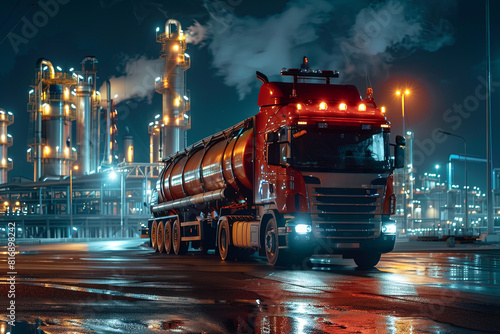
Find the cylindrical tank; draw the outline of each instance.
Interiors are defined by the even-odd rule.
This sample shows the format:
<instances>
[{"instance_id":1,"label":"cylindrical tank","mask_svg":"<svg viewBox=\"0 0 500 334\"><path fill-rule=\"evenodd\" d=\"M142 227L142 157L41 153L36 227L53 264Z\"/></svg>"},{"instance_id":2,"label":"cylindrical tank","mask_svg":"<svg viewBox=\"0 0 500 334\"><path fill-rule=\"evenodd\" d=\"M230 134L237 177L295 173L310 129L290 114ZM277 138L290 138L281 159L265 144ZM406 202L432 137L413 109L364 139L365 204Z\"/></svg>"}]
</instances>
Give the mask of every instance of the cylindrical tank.
<instances>
[{"instance_id":1,"label":"cylindrical tank","mask_svg":"<svg viewBox=\"0 0 500 334\"><path fill-rule=\"evenodd\" d=\"M92 87L84 82L80 82L76 89L78 111L76 116L77 126L77 144L80 149L79 151L78 162L81 167L81 172L84 174L90 174L91 142L91 128L90 124L91 108L91 101Z\"/></svg>"},{"instance_id":2,"label":"cylindrical tank","mask_svg":"<svg viewBox=\"0 0 500 334\"><path fill-rule=\"evenodd\" d=\"M124 158L126 162L133 162L134 160L134 146L133 137L130 135L125 135L123 138L123 142Z\"/></svg>"},{"instance_id":3,"label":"cylindrical tank","mask_svg":"<svg viewBox=\"0 0 500 334\"><path fill-rule=\"evenodd\" d=\"M47 176L60 176L69 175L70 166L72 137L71 126L71 121L69 120L70 106L63 101L64 90L69 88L60 85L50 85L48 90L49 94L47 101L42 108L43 112L42 134L46 141L43 153L42 175Z\"/></svg>"},{"instance_id":4,"label":"cylindrical tank","mask_svg":"<svg viewBox=\"0 0 500 334\"><path fill-rule=\"evenodd\" d=\"M12 145L12 138L7 132L7 126L13 123L14 117L11 112L6 112L4 109L0 108L0 184L8 182L7 172L12 169L12 163L9 159L7 155L7 148Z\"/></svg>"},{"instance_id":5,"label":"cylindrical tank","mask_svg":"<svg viewBox=\"0 0 500 334\"><path fill-rule=\"evenodd\" d=\"M253 157L254 151L253 128L247 125L234 128L227 133L222 133L193 146L184 152L177 155L167 163L160 175L159 202L168 202L201 194L231 188L236 195L252 189L253 185ZM208 199L213 200L213 195Z\"/></svg>"}]
</instances>

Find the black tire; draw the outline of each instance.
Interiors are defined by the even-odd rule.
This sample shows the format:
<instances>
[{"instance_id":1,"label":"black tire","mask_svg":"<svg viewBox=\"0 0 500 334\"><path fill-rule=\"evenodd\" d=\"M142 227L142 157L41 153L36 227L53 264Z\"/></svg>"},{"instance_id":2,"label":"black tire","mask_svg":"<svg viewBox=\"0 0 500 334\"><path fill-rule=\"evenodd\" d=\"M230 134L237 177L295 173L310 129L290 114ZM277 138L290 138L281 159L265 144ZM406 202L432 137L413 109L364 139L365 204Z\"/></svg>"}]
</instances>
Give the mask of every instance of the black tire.
<instances>
[{"instance_id":1,"label":"black tire","mask_svg":"<svg viewBox=\"0 0 500 334\"><path fill-rule=\"evenodd\" d=\"M166 221L164 224L164 237L165 249L165 253L170 254L173 252L172 239L172 224L170 221Z\"/></svg>"},{"instance_id":2,"label":"black tire","mask_svg":"<svg viewBox=\"0 0 500 334\"><path fill-rule=\"evenodd\" d=\"M151 229L151 247L157 252L158 252L157 233L158 225L157 227L157 222L156 220L152 222Z\"/></svg>"},{"instance_id":3,"label":"black tire","mask_svg":"<svg viewBox=\"0 0 500 334\"><path fill-rule=\"evenodd\" d=\"M290 255L285 251L280 251L279 246L278 229L277 224L274 218L272 218L267 222L264 238L264 243L266 256L269 264L275 266L290 266L292 262Z\"/></svg>"},{"instance_id":4,"label":"black tire","mask_svg":"<svg viewBox=\"0 0 500 334\"><path fill-rule=\"evenodd\" d=\"M159 223L158 221L157 234L157 248L159 253L163 253L165 252L165 248L164 237L165 237L164 232L164 224L161 220Z\"/></svg>"},{"instance_id":5,"label":"black tire","mask_svg":"<svg viewBox=\"0 0 500 334\"><path fill-rule=\"evenodd\" d=\"M359 269L370 269L376 266L381 258L381 254L376 252L370 253L366 252L364 253L360 253L354 256L354 260Z\"/></svg>"},{"instance_id":6,"label":"black tire","mask_svg":"<svg viewBox=\"0 0 500 334\"><path fill-rule=\"evenodd\" d=\"M176 255L182 255L186 254L188 249L188 245L187 242L181 241L181 230L180 221L178 218L174 221L172 229L172 240L173 250Z\"/></svg>"},{"instance_id":7,"label":"black tire","mask_svg":"<svg viewBox=\"0 0 500 334\"><path fill-rule=\"evenodd\" d=\"M225 261L233 259L235 252L234 247L231 243L231 233L229 223L226 219L221 219L219 223L218 230L218 238L217 249L221 260Z\"/></svg>"}]
</instances>

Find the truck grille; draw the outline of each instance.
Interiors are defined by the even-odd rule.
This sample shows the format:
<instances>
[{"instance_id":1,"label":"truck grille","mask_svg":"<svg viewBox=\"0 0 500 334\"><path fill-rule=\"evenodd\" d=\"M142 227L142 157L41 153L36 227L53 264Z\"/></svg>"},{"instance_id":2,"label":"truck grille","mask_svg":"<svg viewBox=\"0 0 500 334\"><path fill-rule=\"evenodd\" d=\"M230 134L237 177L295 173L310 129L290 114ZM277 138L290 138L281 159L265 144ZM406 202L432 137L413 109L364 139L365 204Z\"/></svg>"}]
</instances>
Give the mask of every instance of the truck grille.
<instances>
[{"instance_id":1,"label":"truck grille","mask_svg":"<svg viewBox=\"0 0 500 334\"><path fill-rule=\"evenodd\" d=\"M314 234L318 238L352 239L367 238L376 238L380 233L380 224L373 219L381 213L381 198L382 188L326 188L315 185L309 185L309 191L311 203L311 214Z\"/></svg>"}]
</instances>

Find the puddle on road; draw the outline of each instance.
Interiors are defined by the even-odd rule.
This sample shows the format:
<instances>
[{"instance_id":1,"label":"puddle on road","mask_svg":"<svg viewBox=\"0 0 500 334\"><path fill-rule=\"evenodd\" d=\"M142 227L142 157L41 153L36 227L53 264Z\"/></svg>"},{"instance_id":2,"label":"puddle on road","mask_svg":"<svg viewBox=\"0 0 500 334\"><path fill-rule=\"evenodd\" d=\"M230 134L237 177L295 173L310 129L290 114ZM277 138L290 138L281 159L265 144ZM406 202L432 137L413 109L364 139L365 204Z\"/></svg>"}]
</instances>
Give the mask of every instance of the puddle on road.
<instances>
[{"instance_id":1,"label":"puddle on road","mask_svg":"<svg viewBox=\"0 0 500 334\"><path fill-rule=\"evenodd\" d=\"M294 333L298 334L315 333L385 333L389 334L406 333L418 334L419 333L436 334L453 333L472 334L477 332L456 327L420 318L404 318L385 315L371 314L367 312L359 311L336 310L333 315L330 310L327 314L321 315L300 314L278 315L272 313L266 314L251 313L246 316L240 316L235 319L226 319L222 321L218 319L174 319L172 315L163 315L164 320L152 319L143 320L103 319L73 319L69 320L45 318L36 320L32 323L21 321L15 322L15 327L0 321L0 333L23 334L70 333L117 333L121 334L144 333L165 333L188 332L221 333L231 332L246 333ZM154 317L162 317L160 314Z\"/></svg>"}]
</instances>

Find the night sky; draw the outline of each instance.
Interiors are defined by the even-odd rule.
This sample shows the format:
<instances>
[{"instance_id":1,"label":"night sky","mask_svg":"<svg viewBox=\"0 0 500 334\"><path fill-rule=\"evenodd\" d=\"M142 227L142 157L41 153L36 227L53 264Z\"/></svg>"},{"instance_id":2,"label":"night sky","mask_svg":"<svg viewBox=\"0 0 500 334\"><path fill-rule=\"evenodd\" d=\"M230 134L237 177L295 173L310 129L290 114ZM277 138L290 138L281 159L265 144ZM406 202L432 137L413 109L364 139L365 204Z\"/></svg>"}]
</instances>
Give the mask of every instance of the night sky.
<instances>
[{"instance_id":1,"label":"night sky","mask_svg":"<svg viewBox=\"0 0 500 334\"><path fill-rule=\"evenodd\" d=\"M119 91L118 128L122 136L127 126L135 141L135 160L145 162L149 160L149 137L147 126L161 110L161 95L154 93L154 78L161 75L160 45L154 41L156 26L163 32L166 19L178 19L191 40L187 52L192 58L187 77L191 98L192 127L188 134L188 145L258 113L257 98L260 82L255 77L255 70L263 72L273 80L280 80L279 73L282 67L298 67L303 56L308 56L311 68L340 70L341 78L338 82L356 84L363 95L369 85L373 87L378 105L387 107L387 116L393 124L392 134L402 134L401 102L395 94L396 88L410 88L411 94L405 101L406 129L415 132L415 163L417 174L435 171L434 164L446 164L449 154L463 154L463 142L457 138L437 138L433 133L438 128L466 137L469 156L485 158L485 128L486 28L485 1L346 1L297 0L293 1L218 0L214 1L54 0L41 0L35 8L32 1L2 1L0 8L0 107L15 114L15 123L8 128L15 144L7 150L14 163L14 168L8 175L32 178L32 165L26 162L28 115L27 108L29 86L35 78L35 61L42 56L66 71L71 67L80 70L83 57L91 55L98 58L98 86L111 77L115 90L125 86L126 91ZM491 63L493 131L493 167L498 167L500 156L496 127L500 120L498 113L500 84L499 16L500 2L491 0ZM485 186L486 164L470 163L469 184ZM458 170L456 184L462 179Z\"/></svg>"}]
</instances>

